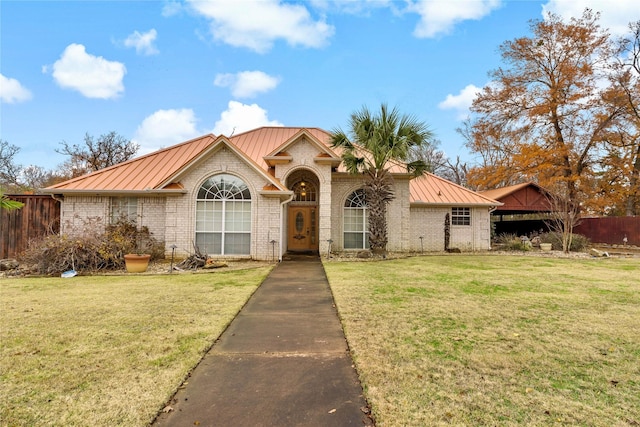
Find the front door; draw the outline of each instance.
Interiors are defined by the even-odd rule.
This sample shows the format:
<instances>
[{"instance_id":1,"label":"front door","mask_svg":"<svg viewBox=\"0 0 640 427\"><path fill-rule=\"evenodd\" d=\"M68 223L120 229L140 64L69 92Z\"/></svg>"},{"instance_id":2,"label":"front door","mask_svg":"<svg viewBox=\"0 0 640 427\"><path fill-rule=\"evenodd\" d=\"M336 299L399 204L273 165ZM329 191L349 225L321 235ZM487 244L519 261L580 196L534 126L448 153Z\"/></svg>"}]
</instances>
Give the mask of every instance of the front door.
<instances>
[{"instance_id":1,"label":"front door","mask_svg":"<svg viewBox=\"0 0 640 427\"><path fill-rule=\"evenodd\" d=\"M318 249L317 220L317 210L316 206L290 206L288 213L288 250L293 251L310 251Z\"/></svg>"}]
</instances>

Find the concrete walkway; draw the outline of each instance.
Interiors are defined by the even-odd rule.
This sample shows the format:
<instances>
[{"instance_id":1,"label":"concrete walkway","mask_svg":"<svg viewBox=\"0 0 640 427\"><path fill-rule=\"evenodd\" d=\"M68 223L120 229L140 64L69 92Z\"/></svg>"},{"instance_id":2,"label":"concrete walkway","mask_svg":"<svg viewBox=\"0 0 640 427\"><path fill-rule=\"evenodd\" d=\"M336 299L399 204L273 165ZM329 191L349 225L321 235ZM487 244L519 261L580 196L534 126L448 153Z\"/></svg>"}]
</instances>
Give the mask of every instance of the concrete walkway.
<instances>
[{"instance_id":1,"label":"concrete walkway","mask_svg":"<svg viewBox=\"0 0 640 427\"><path fill-rule=\"evenodd\" d=\"M359 381L353 367L322 264L315 257L300 257L290 261L283 261L273 270L193 372L186 385L175 395L171 405L172 411L160 414L153 426L353 426L374 425L369 417Z\"/></svg>"}]
</instances>

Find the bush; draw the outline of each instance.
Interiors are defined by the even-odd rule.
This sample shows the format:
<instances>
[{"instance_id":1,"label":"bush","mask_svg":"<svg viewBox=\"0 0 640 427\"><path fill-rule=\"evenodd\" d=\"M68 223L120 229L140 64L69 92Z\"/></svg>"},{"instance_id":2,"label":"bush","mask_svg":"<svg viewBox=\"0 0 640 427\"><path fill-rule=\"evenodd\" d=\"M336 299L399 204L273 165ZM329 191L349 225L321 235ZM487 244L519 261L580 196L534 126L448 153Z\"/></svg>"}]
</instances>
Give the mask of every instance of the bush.
<instances>
[{"instance_id":1,"label":"bush","mask_svg":"<svg viewBox=\"0 0 640 427\"><path fill-rule=\"evenodd\" d=\"M90 218L83 220L83 226L75 229L72 233L61 235L52 235L30 242L29 246L21 258L24 263L30 265L37 273L50 275L57 274L69 270L83 271L116 270L124 267L124 255L128 253L146 253L151 255L151 259L163 258L164 254L164 244L153 238L147 227L137 228L133 222L122 219L113 224L103 225L101 218Z\"/></svg>"},{"instance_id":2,"label":"bush","mask_svg":"<svg viewBox=\"0 0 640 427\"><path fill-rule=\"evenodd\" d=\"M527 251L531 249L531 246L524 243L521 238L514 234L504 233L498 235L496 239L496 243L502 246L502 249L509 251Z\"/></svg>"},{"instance_id":3,"label":"bush","mask_svg":"<svg viewBox=\"0 0 640 427\"><path fill-rule=\"evenodd\" d=\"M552 243L552 249L562 251L562 237L561 233L555 232L548 232L540 235L540 243ZM587 250L590 243L589 239L583 235L577 234L572 234L572 241L569 250L571 251L578 252Z\"/></svg>"}]
</instances>

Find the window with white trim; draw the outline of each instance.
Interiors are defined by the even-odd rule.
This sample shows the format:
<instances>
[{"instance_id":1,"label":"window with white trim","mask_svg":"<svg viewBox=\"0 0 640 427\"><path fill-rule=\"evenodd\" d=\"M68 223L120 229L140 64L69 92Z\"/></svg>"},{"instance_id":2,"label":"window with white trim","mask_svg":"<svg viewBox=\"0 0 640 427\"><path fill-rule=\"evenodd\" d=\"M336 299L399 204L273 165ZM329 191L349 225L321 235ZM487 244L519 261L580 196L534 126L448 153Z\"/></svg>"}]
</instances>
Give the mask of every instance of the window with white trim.
<instances>
[{"instance_id":1,"label":"window with white trim","mask_svg":"<svg viewBox=\"0 0 640 427\"><path fill-rule=\"evenodd\" d=\"M364 190L357 190L350 194L345 201L343 218L344 220L344 249L365 249L369 247L368 214Z\"/></svg>"},{"instance_id":2,"label":"window with white trim","mask_svg":"<svg viewBox=\"0 0 640 427\"><path fill-rule=\"evenodd\" d=\"M470 208L466 207L453 207L451 217L451 225L458 226L471 226L471 213Z\"/></svg>"},{"instance_id":3,"label":"window with white trim","mask_svg":"<svg viewBox=\"0 0 640 427\"><path fill-rule=\"evenodd\" d=\"M225 255L249 255L251 239L251 194L246 184L240 179L234 176L226 174L221 174L208 178L199 189L196 201L196 244L201 251L208 254Z\"/></svg>"},{"instance_id":4,"label":"window with white trim","mask_svg":"<svg viewBox=\"0 0 640 427\"><path fill-rule=\"evenodd\" d=\"M111 197L111 223L115 223L120 220L124 220L132 222L136 222L137 218L137 203L138 201L136 197Z\"/></svg>"}]
</instances>

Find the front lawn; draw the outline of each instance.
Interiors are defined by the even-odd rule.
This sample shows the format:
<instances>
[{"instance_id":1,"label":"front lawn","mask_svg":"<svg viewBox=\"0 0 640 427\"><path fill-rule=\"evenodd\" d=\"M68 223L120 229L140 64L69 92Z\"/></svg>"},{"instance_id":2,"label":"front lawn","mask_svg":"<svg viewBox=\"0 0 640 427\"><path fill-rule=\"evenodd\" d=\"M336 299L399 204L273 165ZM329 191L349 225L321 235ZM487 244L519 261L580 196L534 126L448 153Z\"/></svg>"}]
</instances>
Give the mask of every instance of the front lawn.
<instances>
[{"instance_id":1,"label":"front lawn","mask_svg":"<svg viewBox=\"0 0 640 427\"><path fill-rule=\"evenodd\" d=\"M428 256L380 262L325 262L325 267L350 347L378 426L493 425L529 425L640 426L640 259L562 259L520 256L456 255L450 256Z\"/></svg>"},{"instance_id":2,"label":"front lawn","mask_svg":"<svg viewBox=\"0 0 640 427\"><path fill-rule=\"evenodd\" d=\"M199 274L107 276L63 278L0 279L0 426L143 426L149 423L233 318L268 273L270 266L253 269Z\"/></svg>"}]
</instances>

